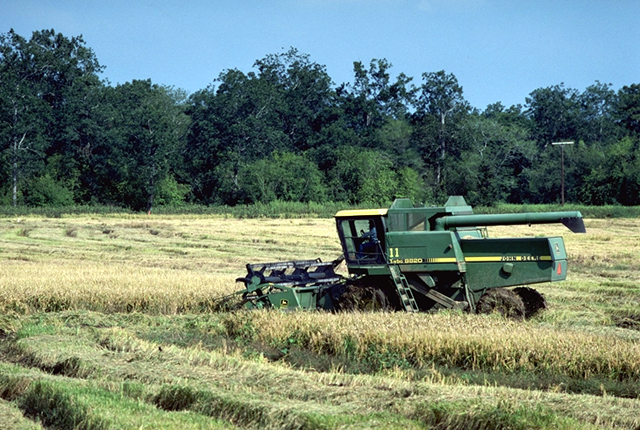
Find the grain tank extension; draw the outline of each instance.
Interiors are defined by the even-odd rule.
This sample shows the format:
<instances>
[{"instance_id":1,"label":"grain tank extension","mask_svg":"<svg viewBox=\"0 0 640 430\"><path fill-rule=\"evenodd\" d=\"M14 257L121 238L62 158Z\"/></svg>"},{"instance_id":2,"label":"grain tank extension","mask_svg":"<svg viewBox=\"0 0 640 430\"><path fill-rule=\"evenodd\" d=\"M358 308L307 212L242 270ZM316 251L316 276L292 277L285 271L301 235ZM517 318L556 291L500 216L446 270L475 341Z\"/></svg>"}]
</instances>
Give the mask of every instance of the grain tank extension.
<instances>
[{"instance_id":1,"label":"grain tank extension","mask_svg":"<svg viewBox=\"0 0 640 430\"><path fill-rule=\"evenodd\" d=\"M489 238L486 226L561 223L575 233L586 232L580 212L561 212L475 215L461 196L454 196L442 207L414 207L409 199L397 199L389 209L355 210L340 211L335 216L338 234L344 255L332 262L313 260L248 264L246 276L237 280L246 283L242 301L250 308L263 308L347 310L364 309L401 310L413 312L450 308L479 312L497 312L514 317L530 316L547 306L543 296L526 285L565 280L567 273L567 256L562 237ZM350 276L339 275L334 270L344 260Z\"/></svg>"}]
</instances>

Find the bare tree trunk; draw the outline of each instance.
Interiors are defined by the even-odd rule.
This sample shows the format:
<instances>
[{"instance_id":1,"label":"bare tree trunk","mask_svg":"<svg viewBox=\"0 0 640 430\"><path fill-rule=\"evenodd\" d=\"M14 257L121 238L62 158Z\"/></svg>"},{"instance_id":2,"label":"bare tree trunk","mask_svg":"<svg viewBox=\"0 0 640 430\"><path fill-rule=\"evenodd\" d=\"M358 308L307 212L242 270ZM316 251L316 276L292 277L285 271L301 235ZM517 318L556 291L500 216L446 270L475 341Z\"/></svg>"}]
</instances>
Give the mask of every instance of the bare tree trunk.
<instances>
[{"instance_id":1,"label":"bare tree trunk","mask_svg":"<svg viewBox=\"0 0 640 430\"><path fill-rule=\"evenodd\" d=\"M156 163L153 159L151 173L149 178L148 197L148 202L147 211L150 216L153 205L154 200L154 196L156 192L156 177L155 179L156 171Z\"/></svg>"},{"instance_id":2,"label":"bare tree trunk","mask_svg":"<svg viewBox=\"0 0 640 430\"><path fill-rule=\"evenodd\" d=\"M18 163L18 152L24 148L22 147L27 135L26 131L22 136L19 141L16 136L13 137L12 150L12 203L13 207L17 207L17 188L19 172Z\"/></svg>"},{"instance_id":3,"label":"bare tree trunk","mask_svg":"<svg viewBox=\"0 0 640 430\"><path fill-rule=\"evenodd\" d=\"M154 197L154 193L152 192L150 192L148 196L148 202L147 211L150 216L151 212L153 205Z\"/></svg>"},{"instance_id":4,"label":"bare tree trunk","mask_svg":"<svg viewBox=\"0 0 640 430\"><path fill-rule=\"evenodd\" d=\"M440 113L441 120L441 124L439 140L440 140L440 159L437 165L437 184L439 191L442 186L442 175L443 177L442 171L446 154L445 124L446 117L446 113Z\"/></svg>"},{"instance_id":5,"label":"bare tree trunk","mask_svg":"<svg viewBox=\"0 0 640 430\"><path fill-rule=\"evenodd\" d=\"M15 207L17 206L17 193L18 171L18 165L17 156L15 148L12 157L12 206Z\"/></svg>"}]
</instances>

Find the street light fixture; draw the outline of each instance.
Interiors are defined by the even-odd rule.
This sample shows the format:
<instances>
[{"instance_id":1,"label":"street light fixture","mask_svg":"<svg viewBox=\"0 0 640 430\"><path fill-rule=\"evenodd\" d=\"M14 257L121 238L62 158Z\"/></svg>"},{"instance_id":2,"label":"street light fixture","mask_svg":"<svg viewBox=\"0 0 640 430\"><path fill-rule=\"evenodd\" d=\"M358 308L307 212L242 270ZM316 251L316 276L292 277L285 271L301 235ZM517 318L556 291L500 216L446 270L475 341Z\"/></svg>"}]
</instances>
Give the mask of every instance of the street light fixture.
<instances>
[{"instance_id":1,"label":"street light fixture","mask_svg":"<svg viewBox=\"0 0 640 430\"><path fill-rule=\"evenodd\" d=\"M572 141L568 141L564 142L553 142L552 145L557 145L561 147L561 205L564 206L565 200L565 190L564 179L565 175L564 170L564 146L574 144L574 142Z\"/></svg>"}]
</instances>

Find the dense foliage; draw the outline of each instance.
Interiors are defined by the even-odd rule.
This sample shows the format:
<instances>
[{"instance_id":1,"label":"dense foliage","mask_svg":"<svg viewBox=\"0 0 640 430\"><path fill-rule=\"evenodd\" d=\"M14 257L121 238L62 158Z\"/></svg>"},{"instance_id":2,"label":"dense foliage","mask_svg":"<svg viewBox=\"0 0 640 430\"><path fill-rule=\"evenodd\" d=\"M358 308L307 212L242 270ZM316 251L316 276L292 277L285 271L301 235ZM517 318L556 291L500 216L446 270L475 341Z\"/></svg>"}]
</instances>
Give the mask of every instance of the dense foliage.
<instances>
[{"instance_id":1,"label":"dense foliage","mask_svg":"<svg viewBox=\"0 0 640 430\"><path fill-rule=\"evenodd\" d=\"M552 142L575 141L564 149L565 200L585 204L640 205L640 84L631 84L618 90L597 81L582 92L560 85L532 90L524 105L505 107L499 101L481 110L470 106L455 75L443 71L424 73L419 84L402 73L392 78L389 61L373 59L368 66L355 61L353 82L335 84L324 67L294 49L257 60L252 71L225 69L211 85L191 95L144 79L113 86L99 77L103 68L81 37L68 38L52 30L36 31L29 40L11 30L0 38L0 204L40 206L74 204L104 204L149 211L154 204L171 205L194 203L231 205L274 201L370 203L384 204L399 196L433 202L452 194L464 195L471 204L518 203L555 203L561 201L561 149Z\"/></svg>"}]
</instances>

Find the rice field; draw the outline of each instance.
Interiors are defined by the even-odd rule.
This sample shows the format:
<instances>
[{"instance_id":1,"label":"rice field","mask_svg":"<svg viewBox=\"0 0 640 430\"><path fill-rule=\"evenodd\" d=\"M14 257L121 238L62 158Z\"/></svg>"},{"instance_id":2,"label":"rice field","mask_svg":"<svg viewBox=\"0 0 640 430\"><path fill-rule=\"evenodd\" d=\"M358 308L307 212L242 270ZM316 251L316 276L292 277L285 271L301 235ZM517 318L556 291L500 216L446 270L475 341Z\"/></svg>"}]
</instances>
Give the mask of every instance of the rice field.
<instances>
[{"instance_id":1,"label":"rice field","mask_svg":"<svg viewBox=\"0 0 640 430\"><path fill-rule=\"evenodd\" d=\"M491 227L490 236L564 236L571 264L566 282L539 285L550 307L537 318L523 322L456 312L411 315L406 313L220 312L219 300L242 288L234 279L245 274L245 263L318 258L328 262L341 254L332 219L238 219L217 215L144 215L116 214L63 216L59 218L29 216L0 218L0 423L0 428L126 429L133 428L242 428L329 429L338 428L473 429L640 429L640 219L586 219L587 235L575 235L560 226Z\"/></svg>"}]
</instances>

